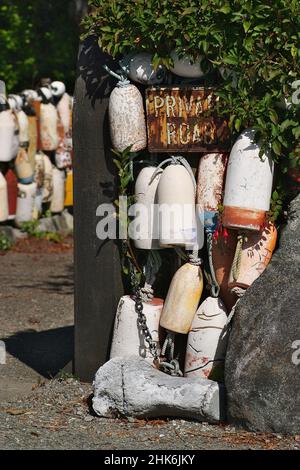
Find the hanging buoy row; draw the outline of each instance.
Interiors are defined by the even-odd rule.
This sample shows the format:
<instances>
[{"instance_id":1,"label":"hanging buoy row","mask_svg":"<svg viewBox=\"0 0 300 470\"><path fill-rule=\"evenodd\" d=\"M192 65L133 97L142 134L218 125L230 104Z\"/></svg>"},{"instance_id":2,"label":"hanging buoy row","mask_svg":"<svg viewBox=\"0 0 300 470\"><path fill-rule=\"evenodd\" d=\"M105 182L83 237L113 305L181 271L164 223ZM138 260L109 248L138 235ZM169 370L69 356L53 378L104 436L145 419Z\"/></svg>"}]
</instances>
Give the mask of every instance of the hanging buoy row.
<instances>
[{"instance_id":1,"label":"hanging buoy row","mask_svg":"<svg viewBox=\"0 0 300 470\"><path fill-rule=\"evenodd\" d=\"M255 129L245 129L238 138L229 153L206 153L199 155L199 163L195 180L194 172L185 158L179 155L172 155L155 164L155 158L138 173L135 185L135 204L129 215L134 217L129 234L137 250L148 250L148 256L165 256L160 250L170 248L174 250L174 258L178 259L178 255L186 260L173 275L165 300L152 300L155 276L141 288L136 286L135 269L131 272L134 296L124 296L120 301L117 312L111 350L111 357L135 354L154 361L155 366L170 374L221 380L229 331L228 313L233 312L234 304L263 272L270 261L276 244L276 227L266 219L269 210L273 182L274 164L268 152L261 156L261 145L255 141ZM122 71L117 73L105 69L119 80L111 94L109 104L110 133L113 148L121 153L130 146L132 152L145 149L147 145L143 98L137 87L129 82L128 77L141 84L158 84L163 82L164 68L153 70L150 54L133 54L122 60L120 64ZM204 75L201 64L203 58L199 57L194 61L180 57L174 52L172 56L174 73L181 77L198 78ZM178 358L175 354L177 335L187 335L184 371L180 371ZM203 271L199 252L205 238L206 244L203 254L206 261ZM204 271L210 295L203 295ZM148 261L143 272L149 278ZM146 288L149 298L144 299L142 293Z\"/></svg>"},{"instance_id":2,"label":"hanging buoy row","mask_svg":"<svg viewBox=\"0 0 300 470\"><path fill-rule=\"evenodd\" d=\"M65 85L61 82L52 82L49 87L42 87L37 90L25 90L19 95L13 94L6 96L5 84L1 81L0 132L0 223L9 220L14 220L16 225L20 227L22 223L37 219L42 213L44 204L48 204L44 207L54 213L60 213L66 207L73 206L72 139L72 99L66 92Z\"/></svg>"}]
</instances>

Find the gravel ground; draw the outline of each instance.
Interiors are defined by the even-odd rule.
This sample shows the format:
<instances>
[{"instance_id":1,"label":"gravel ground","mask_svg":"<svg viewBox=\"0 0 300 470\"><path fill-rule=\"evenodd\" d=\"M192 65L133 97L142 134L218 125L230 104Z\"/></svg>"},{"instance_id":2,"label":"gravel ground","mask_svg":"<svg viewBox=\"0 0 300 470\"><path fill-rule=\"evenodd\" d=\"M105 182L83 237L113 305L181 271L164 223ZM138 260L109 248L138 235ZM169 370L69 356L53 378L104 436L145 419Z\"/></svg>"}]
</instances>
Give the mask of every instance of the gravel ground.
<instances>
[{"instance_id":1,"label":"gravel ground","mask_svg":"<svg viewBox=\"0 0 300 470\"><path fill-rule=\"evenodd\" d=\"M43 244L43 254L38 247L26 247L25 253L20 249L1 257L0 290L0 310L1 316L0 337L5 340L8 353L7 365L0 365L0 449L57 449L156 450L237 449L300 449L300 436L287 437L276 435L240 431L228 426L218 426L181 420L108 420L94 416L91 410L92 385L80 382L61 372L57 378L49 380L49 376L57 374L72 358L73 306L72 251L66 247L54 250L50 244L48 251Z\"/></svg>"}]
</instances>

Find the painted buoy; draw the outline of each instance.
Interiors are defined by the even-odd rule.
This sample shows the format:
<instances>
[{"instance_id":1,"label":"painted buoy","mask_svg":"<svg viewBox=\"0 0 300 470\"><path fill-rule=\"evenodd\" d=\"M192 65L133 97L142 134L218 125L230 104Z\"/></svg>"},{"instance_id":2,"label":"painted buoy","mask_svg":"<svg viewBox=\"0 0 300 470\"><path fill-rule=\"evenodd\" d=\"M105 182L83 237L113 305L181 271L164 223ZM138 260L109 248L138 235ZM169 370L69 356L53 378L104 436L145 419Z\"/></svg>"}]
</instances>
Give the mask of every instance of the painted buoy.
<instances>
[{"instance_id":1,"label":"painted buoy","mask_svg":"<svg viewBox=\"0 0 300 470\"><path fill-rule=\"evenodd\" d=\"M222 301L218 298L208 297L199 307L196 313L191 326L188 337L185 361L184 377L195 377L211 379L219 379L222 372L225 358L228 337L226 325L227 319L226 309Z\"/></svg>"},{"instance_id":2,"label":"painted buoy","mask_svg":"<svg viewBox=\"0 0 300 470\"><path fill-rule=\"evenodd\" d=\"M34 180L34 172L33 172L31 164L29 160L27 152L24 148L20 148L17 157L15 161L15 169L17 177L19 182L23 184L28 184L33 182Z\"/></svg>"},{"instance_id":3,"label":"painted buoy","mask_svg":"<svg viewBox=\"0 0 300 470\"><path fill-rule=\"evenodd\" d=\"M171 282L161 315L160 325L167 330L178 333L187 334L189 331L201 297L203 289L203 280L201 268L190 263L186 263L176 272Z\"/></svg>"},{"instance_id":4,"label":"painted buoy","mask_svg":"<svg viewBox=\"0 0 300 470\"><path fill-rule=\"evenodd\" d=\"M33 214L35 201L36 191L36 183L26 184L18 183L18 188L17 207L15 221L16 225L20 227L22 223L27 222L33 220Z\"/></svg>"},{"instance_id":5,"label":"painted buoy","mask_svg":"<svg viewBox=\"0 0 300 470\"><path fill-rule=\"evenodd\" d=\"M197 184L197 211L204 215L204 226L207 231L212 232L216 229L217 223L218 207L222 201L222 193L224 185L224 180L228 155L220 153L210 153L202 156L199 162Z\"/></svg>"},{"instance_id":6,"label":"painted buoy","mask_svg":"<svg viewBox=\"0 0 300 470\"><path fill-rule=\"evenodd\" d=\"M147 52L142 52L135 54L131 54L123 59L121 62L122 67L126 69L127 72L130 79L138 83L146 85L154 85L162 83L164 81L166 74L166 68L160 64L156 70L155 70L152 64L152 54Z\"/></svg>"},{"instance_id":7,"label":"painted buoy","mask_svg":"<svg viewBox=\"0 0 300 470\"><path fill-rule=\"evenodd\" d=\"M43 194L43 203L47 203L51 201L53 193L53 175L52 164L48 156L44 154L41 155L43 155L44 165L44 181L43 185L44 189Z\"/></svg>"},{"instance_id":8,"label":"painted buoy","mask_svg":"<svg viewBox=\"0 0 300 470\"><path fill-rule=\"evenodd\" d=\"M137 177L135 187L136 207L134 223L134 243L136 248L149 250L160 248L159 239L159 215L157 201L157 188L162 172L161 168L157 173L153 180L152 179L156 170L156 167L150 166L142 169Z\"/></svg>"},{"instance_id":9,"label":"painted buoy","mask_svg":"<svg viewBox=\"0 0 300 470\"><path fill-rule=\"evenodd\" d=\"M12 169L10 169L6 172L5 177L7 184L8 204L9 214L8 218L9 220L13 220L15 218L17 201L17 194L18 190L17 185L17 179L15 174Z\"/></svg>"},{"instance_id":10,"label":"painted buoy","mask_svg":"<svg viewBox=\"0 0 300 470\"><path fill-rule=\"evenodd\" d=\"M57 149L59 142L59 138L57 129L58 125L58 116L57 111L54 105L50 103L46 104L41 103L40 108L40 134L41 146L42 150L47 151L53 151Z\"/></svg>"},{"instance_id":11,"label":"painted buoy","mask_svg":"<svg viewBox=\"0 0 300 470\"><path fill-rule=\"evenodd\" d=\"M33 170L34 170L35 164L35 156L37 152L38 134L37 122L37 118L35 115L31 115L29 116L28 117L28 129L29 137L28 156L30 162Z\"/></svg>"},{"instance_id":12,"label":"painted buoy","mask_svg":"<svg viewBox=\"0 0 300 470\"><path fill-rule=\"evenodd\" d=\"M15 158L18 152L19 146L19 136L16 115L10 110L5 110L0 112L0 149L1 147L0 156L0 162L8 162Z\"/></svg>"},{"instance_id":13,"label":"painted buoy","mask_svg":"<svg viewBox=\"0 0 300 470\"><path fill-rule=\"evenodd\" d=\"M252 230L259 231L265 220L265 216L270 207L270 203L273 178L274 164L269 153L259 157L260 145L254 142L255 131L252 129L247 129L239 136L232 149L230 155L227 170L224 199L223 225L229 228Z\"/></svg>"},{"instance_id":14,"label":"painted buoy","mask_svg":"<svg viewBox=\"0 0 300 470\"><path fill-rule=\"evenodd\" d=\"M53 81L50 86L51 91L52 95L56 97L60 97L64 95L66 91L66 87L64 83L60 81Z\"/></svg>"},{"instance_id":15,"label":"painted buoy","mask_svg":"<svg viewBox=\"0 0 300 470\"><path fill-rule=\"evenodd\" d=\"M70 114L71 101L70 96L66 93L64 93L57 105L57 109L59 118L63 126L65 133L67 133L70 129L71 112Z\"/></svg>"},{"instance_id":16,"label":"painted buoy","mask_svg":"<svg viewBox=\"0 0 300 470\"><path fill-rule=\"evenodd\" d=\"M213 240L212 249L212 257L214 270L217 281L220 288L220 297L230 312L236 302L237 298L230 290L228 286L230 272L235 253L237 242L237 232L233 230L228 230L227 236L226 238L219 235L218 239Z\"/></svg>"},{"instance_id":17,"label":"painted buoy","mask_svg":"<svg viewBox=\"0 0 300 470\"><path fill-rule=\"evenodd\" d=\"M120 86L115 87L110 96L109 105L109 111L110 131L113 148L118 151L122 151L131 146L131 151L134 152L139 151L145 148L147 144L147 140L145 119L142 96L137 87L132 84Z\"/></svg>"},{"instance_id":18,"label":"painted buoy","mask_svg":"<svg viewBox=\"0 0 300 470\"><path fill-rule=\"evenodd\" d=\"M7 220L9 216L8 194L7 182L2 173L0 171L0 222L3 222Z\"/></svg>"},{"instance_id":19,"label":"painted buoy","mask_svg":"<svg viewBox=\"0 0 300 470\"><path fill-rule=\"evenodd\" d=\"M66 174L65 191L65 199L64 206L67 207L72 207L73 205L73 170L69 169Z\"/></svg>"},{"instance_id":20,"label":"painted buoy","mask_svg":"<svg viewBox=\"0 0 300 470\"><path fill-rule=\"evenodd\" d=\"M236 288L246 289L251 286L256 279L263 273L270 261L276 245L277 237L277 230L273 223L268 223L261 232L250 233L252 232L247 233L245 237L241 236L241 239L237 246L236 255L231 268L228 286L235 291Z\"/></svg>"},{"instance_id":21,"label":"painted buoy","mask_svg":"<svg viewBox=\"0 0 300 470\"><path fill-rule=\"evenodd\" d=\"M60 170L53 166L52 172L53 184L53 193L51 201L50 210L51 212L56 213L62 212L64 208L65 194L65 175L64 171Z\"/></svg>"},{"instance_id":22,"label":"painted buoy","mask_svg":"<svg viewBox=\"0 0 300 470\"><path fill-rule=\"evenodd\" d=\"M171 164L165 168L160 178L157 190L157 199L159 206L159 210L160 224L159 228L160 232L160 245L165 246L176 245L188 247L194 245L196 236L195 199L195 186L190 174L185 167L179 164Z\"/></svg>"},{"instance_id":23,"label":"painted buoy","mask_svg":"<svg viewBox=\"0 0 300 470\"><path fill-rule=\"evenodd\" d=\"M142 330L138 323L137 314L135 310L135 302L130 296L126 295L121 298L118 305L117 310L114 327L113 337L110 354L110 358L121 356L127 356L134 355L142 357L152 364L153 358L150 352L148 344L144 338ZM164 301L155 297L150 303L143 303L143 312L146 317L148 327L152 336L153 340L156 344L159 352L160 352L159 341L159 321Z\"/></svg>"},{"instance_id":24,"label":"painted buoy","mask_svg":"<svg viewBox=\"0 0 300 470\"><path fill-rule=\"evenodd\" d=\"M27 116L23 110L19 110L16 114L18 122L19 132L19 138L20 146L26 147L27 148L29 144L29 121Z\"/></svg>"},{"instance_id":25,"label":"painted buoy","mask_svg":"<svg viewBox=\"0 0 300 470\"><path fill-rule=\"evenodd\" d=\"M171 67L171 71L175 74L182 77L191 78L200 78L206 74L201 67L201 62L204 56L199 56L194 62L189 56L179 57L175 50L173 50L170 55L174 63L173 67Z\"/></svg>"},{"instance_id":26,"label":"painted buoy","mask_svg":"<svg viewBox=\"0 0 300 470\"><path fill-rule=\"evenodd\" d=\"M42 152L38 152L35 156L35 165L34 180L37 185L37 189L43 187L44 183L45 175L45 157L43 153Z\"/></svg>"}]
</instances>

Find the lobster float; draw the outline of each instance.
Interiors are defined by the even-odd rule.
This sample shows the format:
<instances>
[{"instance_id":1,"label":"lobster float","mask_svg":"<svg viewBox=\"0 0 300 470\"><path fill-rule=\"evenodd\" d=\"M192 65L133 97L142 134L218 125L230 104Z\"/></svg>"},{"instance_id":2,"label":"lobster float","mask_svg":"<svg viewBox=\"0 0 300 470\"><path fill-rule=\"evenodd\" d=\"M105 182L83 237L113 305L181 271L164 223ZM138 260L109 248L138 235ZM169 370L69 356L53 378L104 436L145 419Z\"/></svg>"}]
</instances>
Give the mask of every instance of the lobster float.
<instances>
[{"instance_id":1,"label":"lobster float","mask_svg":"<svg viewBox=\"0 0 300 470\"><path fill-rule=\"evenodd\" d=\"M40 120L40 140L41 150L46 151L55 151L59 145L58 124L58 115L56 107L52 104L52 94L50 89L45 87L39 88L39 93L41 97L41 100L39 116Z\"/></svg>"},{"instance_id":2,"label":"lobster float","mask_svg":"<svg viewBox=\"0 0 300 470\"><path fill-rule=\"evenodd\" d=\"M9 109L7 104L7 108L0 111L0 140L1 144L0 161L3 162L8 162L12 160L17 156L19 148L19 132L17 119L13 111Z\"/></svg>"},{"instance_id":3,"label":"lobster float","mask_svg":"<svg viewBox=\"0 0 300 470\"><path fill-rule=\"evenodd\" d=\"M170 54L170 56L173 62L173 67L172 65L171 70L175 75L186 78L194 78L194 79L203 77L205 74L201 67L201 62L204 56L198 56L196 60L193 61L191 57L187 56L179 57L179 56L174 49Z\"/></svg>"},{"instance_id":4,"label":"lobster float","mask_svg":"<svg viewBox=\"0 0 300 470\"><path fill-rule=\"evenodd\" d=\"M155 69L152 64L152 54L148 52L141 52L139 53L133 53L126 56L119 62L121 67L128 77L132 80L140 84L147 85L156 85L160 84L165 80L166 76L166 68L161 64Z\"/></svg>"},{"instance_id":5,"label":"lobster float","mask_svg":"<svg viewBox=\"0 0 300 470\"><path fill-rule=\"evenodd\" d=\"M43 203L50 203L53 195L53 167L51 162L49 158L46 154L42 153L44 165L44 172L43 193Z\"/></svg>"},{"instance_id":6,"label":"lobster float","mask_svg":"<svg viewBox=\"0 0 300 470\"><path fill-rule=\"evenodd\" d=\"M20 147L18 154L15 161L15 171L19 182L23 184L29 184L33 182L34 180L34 172L33 172L31 163L30 163L27 151L22 147Z\"/></svg>"},{"instance_id":7,"label":"lobster float","mask_svg":"<svg viewBox=\"0 0 300 470\"><path fill-rule=\"evenodd\" d=\"M259 232L249 232L246 234L239 235L236 248L234 259L232 263L229 279L228 286L232 293L234 293L240 297L244 294L245 290L252 285L255 280L263 273L270 261L276 245L277 237L277 231L275 226L272 222L268 222Z\"/></svg>"},{"instance_id":8,"label":"lobster float","mask_svg":"<svg viewBox=\"0 0 300 470\"><path fill-rule=\"evenodd\" d=\"M223 206L224 204L224 210L222 216L222 224L229 229L260 231L265 221L266 213L270 207L274 168L274 164L269 153L259 156L261 145L255 142L255 129L247 129L242 132L233 146L229 158L226 177Z\"/></svg>"},{"instance_id":9,"label":"lobster float","mask_svg":"<svg viewBox=\"0 0 300 470\"><path fill-rule=\"evenodd\" d=\"M113 147L116 151L123 152L126 148L131 147L131 152L136 152L144 149L147 145L146 127L143 103L143 99L141 94L135 85L131 84L125 77L117 74L104 66L105 69L119 80L116 87L113 90L110 96L108 109L110 126L110 134Z\"/></svg>"},{"instance_id":10,"label":"lobster float","mask_svg":"<svg viewBox=\"0 0 300 470\"><path fill-rule=\"evenodd\" d=\"M5 178L2 173L1 171L0 174L0 222L2 222L6 221L9 217L9 206L8 197L7 182Z\"/></svg>"},{"instance_id":11,"label":"lobster float","mask_svg":"<svg viewBox=\"0 0 300 470\"><path fill-rule=\"evenodd\" d=\"M17 209L16 210L15 222L18 227L22 227L22 223L30 221L33 219L34 208L35 204L36 188L36 184L34 181L33 183L27 184L18 183Z\"/></svg>"},{"instance_id":12,"label":"lobster float","mask_svg":"<svg viewBox=\"0 0 300 470\"><path fill-rule=\"evenodd\" d=\"M19 146L27 149L29 145L29 122L28 118L26 114L23 110L23 100L21 96L17 95L8 95L8 101L11 109L15 114L17 119L19 131Z\"/></svg>"},{"instance_id":13,"label":"lobster float","mask_svg":"<svg viewBox=\"0 0 300 470\"><path fill-rule=\"evenodd\" d=\"M208 297L200 305L195 315L188 335L184 373L184 377L199 377L216 380L221 378L221 374L225 358L228 337L227 320L227 315L225 306L219 298Z\"/></svg>"},{"instance_id":14,"label":"lobster float","mask_svg":"<svg viewBox=\"0 0 300 470\"><path fill-rule=\"evenodd\" d=\"M62 170L60 170L54 166L53 166L52 170L53 188L53 192L50 207L50 211L54 213L58 213L62 212L64 208L65 192L65 172Z\"/></svg>"},{"instance_id":15,"label":"lobster float","mask_svg":"<svg viewBox=\"0 0 300 470\"><path fill-rule=\"evenodd\" d=\"M8 220L12 220L15 219L17 202L17 194L18 190L17 185L17 180L16 176L14 172L11 168L9 168L5 175L5 177L7 185L8 207L9 212L8 219Z\"/></svg>"},{"instance_id":16,"label":"lobster float","mask_svg":"<svg viewBox=\"0 0 300 470\"><path fill-rule=\"evenodd\" d=\"M35 204L33 215L33 219L37 219L42 212L42 206L44 194L44 190L45 168L45 164L44 155L42 152L38 152L35 156L35 165L34 180L37 187L36 191Z\"/></svg>"}]
</instances>

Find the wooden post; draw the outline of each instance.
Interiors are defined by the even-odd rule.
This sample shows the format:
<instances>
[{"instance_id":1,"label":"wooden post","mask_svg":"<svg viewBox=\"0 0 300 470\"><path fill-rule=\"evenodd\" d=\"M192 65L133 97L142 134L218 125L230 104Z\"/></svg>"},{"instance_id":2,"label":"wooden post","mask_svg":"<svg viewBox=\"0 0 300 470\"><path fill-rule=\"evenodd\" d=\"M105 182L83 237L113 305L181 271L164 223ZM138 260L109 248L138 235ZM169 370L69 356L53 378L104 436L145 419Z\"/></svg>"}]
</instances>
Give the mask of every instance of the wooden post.
<instances>
[{"instance_id":1,"label":"wooden post","mask_svg":"<svg viewBox=\"0 0 300 470\"><path fill-rule=\"evenodd\" d=\"M108 360L115 313L118 301L123 292L120 264L119 243L115 240L108 240L104 243L96 237L96 226L100 219L96 215L96 209L100 204L113 202L116 197L117 179L111 151L107 113L109 95L116 82L102 67L104 63L115 70L116 66L110 57L101 52L95 40L88 38L80 46L78 61L78 73L75 90L73 126L74 144L74 189L75 297L75 351L74 372L81 380L91 381L98 368Z\"/></svg>"}]
</instances>

